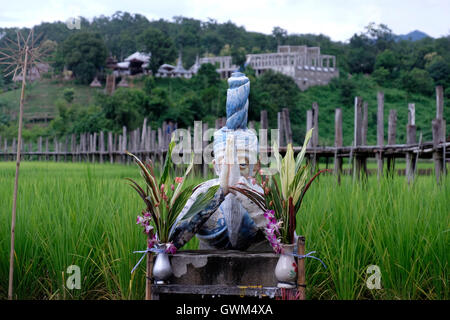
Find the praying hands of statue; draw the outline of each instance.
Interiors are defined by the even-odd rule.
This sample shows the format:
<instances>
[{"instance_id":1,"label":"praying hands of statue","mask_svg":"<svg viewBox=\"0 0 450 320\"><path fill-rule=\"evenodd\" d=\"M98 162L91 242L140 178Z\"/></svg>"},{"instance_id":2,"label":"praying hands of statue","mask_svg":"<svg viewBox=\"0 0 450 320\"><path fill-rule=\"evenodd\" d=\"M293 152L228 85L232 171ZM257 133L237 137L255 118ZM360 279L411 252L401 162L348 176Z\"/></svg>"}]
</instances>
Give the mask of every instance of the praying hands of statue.
<instances>
[{"instance_id":1,"label":"praying hands of statue","mask_svg":"<svg viewBox=\"0 0 450 320\"><path fill-rule=\"evenodd\" d=\"M236 146L235 141L233 135L228 135L226 142L226 147L225 152L223 158L216 159L213 161L218 161L217 165L219 166L219 183L224 192L225 195L229 193L230 191L229 187L238 185L241 176L248 175L248 158L238 159Z\"/></svg>"}]
</instances>

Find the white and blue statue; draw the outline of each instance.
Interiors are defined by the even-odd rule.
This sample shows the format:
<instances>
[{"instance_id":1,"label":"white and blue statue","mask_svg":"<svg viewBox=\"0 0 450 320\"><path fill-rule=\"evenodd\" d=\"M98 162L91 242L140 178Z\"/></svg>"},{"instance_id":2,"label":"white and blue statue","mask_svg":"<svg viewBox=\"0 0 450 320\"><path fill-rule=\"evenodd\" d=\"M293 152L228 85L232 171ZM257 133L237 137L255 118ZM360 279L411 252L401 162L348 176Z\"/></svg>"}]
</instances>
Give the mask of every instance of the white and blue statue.
<instances>
[{"instance_id":1,"label":"white and blue statue","mask_svg":"<svg viewBox=\"0 0 450 320\"><path fill-rule=\"evenodd\" d=\"M226 105L227 119L226 126L215 132L213 145L214 155L213 165L218 178L207 181L197 188L188 201L171 231L171 239L176 247L180 248L195 235L199 240L199 249L224 249L249 250L267 246L263 231L266 225L263 211L249 199L238 192L230 192L229 187L244 184L249 188L264 192L253 180L258 149L258 140L253 131L247 129L247 125L250 85L249 79L242 72L234 72L228 80L227 100ZM218 184L221 185L207 209L187 219L182 219L199 194L206 192L210 187Z\"/></svg>"}]
</instances>

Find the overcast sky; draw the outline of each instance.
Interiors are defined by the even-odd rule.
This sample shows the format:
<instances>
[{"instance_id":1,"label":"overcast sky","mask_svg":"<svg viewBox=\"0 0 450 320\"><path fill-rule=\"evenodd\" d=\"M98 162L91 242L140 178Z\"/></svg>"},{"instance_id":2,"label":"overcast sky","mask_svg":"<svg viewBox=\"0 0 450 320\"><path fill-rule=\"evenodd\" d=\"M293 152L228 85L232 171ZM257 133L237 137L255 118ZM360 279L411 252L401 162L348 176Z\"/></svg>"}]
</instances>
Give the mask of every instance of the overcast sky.
<instances>
[{"instance_id":1,"label":"overcast sky","mask_svg":"<svg viewBox=\"0 0 450 320\"><path fill-rule=\"evenodd\" d=\"M110 16L117 11L124 11L143 14L150 20L162 18L169 20L178 15L195 18L205 21L210 17L222 23L230 20L240 26L244 26L249 31L254 31L270 34L274 26L279 26L291 33L303 33L324 34L336 41L346 41L355 33L360 33L369 22L385 23L397 34L404 34L417 29L422 31L433 37L438 37L450 34L450 0L398 0L394 1L380 0L348 0L344 1L320 0L221 0L165 0L161 1L147 0L134 1L120 0L24 0L18 1L0 0L0 27L29 27L43 22L64 21L70 17L81 16L90 19L95 16L104 15Z\"/></svg>"}]
</instances>

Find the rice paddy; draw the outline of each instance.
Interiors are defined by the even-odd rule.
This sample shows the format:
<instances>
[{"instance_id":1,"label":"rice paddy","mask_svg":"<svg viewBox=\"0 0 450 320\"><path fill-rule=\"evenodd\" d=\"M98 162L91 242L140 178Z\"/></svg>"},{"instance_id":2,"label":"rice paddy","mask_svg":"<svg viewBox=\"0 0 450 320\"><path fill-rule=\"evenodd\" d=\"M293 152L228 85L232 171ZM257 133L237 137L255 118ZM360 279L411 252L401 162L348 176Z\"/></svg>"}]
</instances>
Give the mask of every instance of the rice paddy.
<instances>
[{"instance_id":1,"label":"rice paddy","mask_svg":"<svg viewBox=\"0 0 450 320\"><path fill-rule=\"evenodd\" d=\"M328 267L323 268L317 260L306 259L307 299L449 299L449 263L450 197L448 176L437 186L433 176L418 176L413 185L408 185L405 177L396 177L378 182L375 176L370 176L367 182L354 183L351 177L344 176L339 187L334 176L323 176L310 188L298 215L297 233L306 236L306 252L314 250ZM145 291L144 262L132 276L130 272L141 256L133 251L146 249L145 236L136 224L136 217L143 207L138 195L125 182L124 177L140 179L137 166L79 163L23 162L21 166L17 211L14 297L18 299L143 299ZM6 299L8 283L11 212L15 166L14 162L1 162L0 168L0 299ZM65 285L68 276L67 267L71 265L78 265L81 270L81 289L68 290ZM379 266L381 273L381 289L367 289L367 268L371 265ZM197 248L196 239L187 244L187 248Z\"/></svg>"}]
</instances>

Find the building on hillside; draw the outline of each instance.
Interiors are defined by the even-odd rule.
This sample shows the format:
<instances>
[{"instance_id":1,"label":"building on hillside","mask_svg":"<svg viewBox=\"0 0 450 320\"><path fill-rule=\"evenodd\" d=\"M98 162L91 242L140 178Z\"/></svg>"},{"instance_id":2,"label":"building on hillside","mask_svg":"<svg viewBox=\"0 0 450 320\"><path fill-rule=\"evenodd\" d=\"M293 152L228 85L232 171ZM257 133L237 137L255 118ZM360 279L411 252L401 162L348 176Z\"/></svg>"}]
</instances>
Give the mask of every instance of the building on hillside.
<instances>
[{"instance_id":1,"label":"building on hillside","mask_svg":"<svg viewBox=\"0 0 450 320\"><path fill-rule=\"evenodd\" d=\"M294 46L278 46L277 53L251 54L247 54L246 64L253 68L258 76L269 70L273 70L291 77L300 89L304 90L311 86L327 84L333 78L339 76L339 70L337 69L335 56L321 54L320 47ZM216 70L220 75L222 79L230 78L232 72L236 71L238 67L232 63L232 56L219 56L217 57L206 57L200 58L190 70L192 75L196 74L201 65L206 63L210 63L216 66Z\"/></svg>"},{"instance_id":2,"label":"building on hillside","mask_svg":"<svg viewBox=\"0 0 450 320\"><path fill-rule=\"evenodd\" d=\"M289 76L293 79L301 90L304 90L311 86L327 84L332 78L339 76L339 71L336 65L336 60L335 56L321 54L320 47L294 46L278 46L278 53L252 54L247 55L246 64L252 67L255 71L257 76L262 74L268 70L273 70Z\"/></svg>"},{"instance_id":3,"label":"building on hillside","mask_svg":"<svg viewBox=\"0 0 450 320\"><path fill-rule=\"evenodd\" d=\"M191 78L193 74L192 70L195 65L194 65L188 70L184 69L182 62L182 57L180 52L177 62L177 65L175 66L168 64L164 64L159 67L157 72L155 76L158 77L163 77L163 78L167 77L171 78L175 77L182 78ZM197 69L194 68L196 73Z\"/></svg>"},{"instance_id":4,"label":"building on hillside","mask_svg":"<svg viewBox=\"0 0 450 320\"><path fill-rule=\"evenodd\" d=\"M50 68L49 64L45 63L37 63L36 65L31 68L31 70L28 70L27 73L26 80L32 82L41 79L41 75L45 73L49 72ZM23 72L20 72L20 73L13 76L13 82L22 81L23 77Z\"/></svg>"},{"instance_id":5,"label":"building on hillside","mask_svg":"<svg viewBox=\"0 0 450 320\"><path fill-rule=\"evenodd\" d=\"M101 83L100 82L97 78L96 76L93 81L90 83L90 87L102 87Z\"/></svg>"},{"instance_id":6,"label":"building on hillside","mask_svg":"<svg viewBox=\"0 0 450 320\"><path fill-rule=\"evenodd\" d=\"M149 64L151 57L150 53L136 52L126 58L121 62L119 62L114 65L112 63L108 64L114 69L114 73L116 77L140 74L145 74L149 73Z\"/></svg>"}]
</instances>

